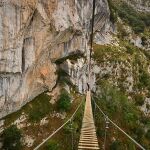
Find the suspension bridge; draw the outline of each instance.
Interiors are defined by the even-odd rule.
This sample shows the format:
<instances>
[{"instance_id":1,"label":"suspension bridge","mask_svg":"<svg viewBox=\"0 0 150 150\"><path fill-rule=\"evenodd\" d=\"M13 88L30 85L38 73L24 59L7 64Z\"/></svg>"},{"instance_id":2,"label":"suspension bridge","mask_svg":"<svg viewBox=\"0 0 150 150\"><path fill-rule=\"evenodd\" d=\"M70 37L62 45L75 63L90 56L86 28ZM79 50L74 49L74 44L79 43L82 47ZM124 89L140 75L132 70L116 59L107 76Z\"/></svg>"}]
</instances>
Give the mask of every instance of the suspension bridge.
<instances>
[{"instance_id":1,"label":"suspension bridge","mask_svg":"<svg viewBox=\"0 0 150 150\"><path fill-rule=\"evenodd\" d=\"M93 115L91 99L91 96L90 81L87 85L86 100L85 105L84 114L82 122L82 125L80 133L80 138L78 144L78 150L98 150L100 149L100 145L99 145L96 133L96 129ZM145 148L129 135L115 123L105 114L98 104L94 101L94 103L96 107L103 116L105 119L105 134L103 148L105 150L107 145L106 141L107 133L107 129L109 128L109 124L111 124L117 129L121 132L139 148L139 149L146 150ZM69 119L61 126L48 137L41 142L38 146L33 149L36 150L37 150L49 140L63 128L69 123L72 122L79 109L82 105L83 101L81 101L81 102L78 106L75 111ZM88 68L89 82L90 80L91 60L91 56L93 47L93 42L94 24L95 6L95 0L93 0L93 7L91 27L90 47L90 53L88 65L89 66ZM74 150L73 145L73 141L72 144L72 150Z\"/></svg>"},{"instance_id":2,"label":"suspension bridge","mask_svg":"<svg viewBox=\"0 0 150 150\"><path fill-rule=\"evenodd\" d=\"M99 148L98 141L96 135L96 130L95 128L93 116L91 104L91 95L90 91L88 91L86 97L86 102L85 106L84 117L83 119L81 132L79 144L78 148L79 150L86 149L93 149L98 150Z\"/></svg>"}]
</instances>

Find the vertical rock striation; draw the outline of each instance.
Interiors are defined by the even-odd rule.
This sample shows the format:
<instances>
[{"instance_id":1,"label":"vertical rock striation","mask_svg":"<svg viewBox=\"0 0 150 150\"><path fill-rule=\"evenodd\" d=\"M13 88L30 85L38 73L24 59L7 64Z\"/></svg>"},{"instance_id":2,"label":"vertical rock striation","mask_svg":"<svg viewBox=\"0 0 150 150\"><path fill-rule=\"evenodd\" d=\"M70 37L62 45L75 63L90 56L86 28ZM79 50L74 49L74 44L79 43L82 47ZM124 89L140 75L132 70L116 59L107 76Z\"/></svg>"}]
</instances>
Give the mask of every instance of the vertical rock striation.
<instances>
[{"instance_id":1,"label":"vertical rock striation","mask_svg":"<svg viewBox=\"0 0 150 150\"><path fill-rule=\"evenodd\" d=\"M51 91L55 85L57 78L56 71L57 67L55 64L56 60L70 55L71 53L80 51L86 55L88 50L88 44L90 32L90 24L92 13L92 1L88 0L25 0L0 0L0 118L19 109L36 96L42 92L47 90ZM106 0L97 0L96 5L96 16L95 31L98 31L99 33L104 32L109 20L109 12L108 5ZM82 75L81 71L86 72L86 68L85 70L79 70L83 80L84 78L84 90L86 79L85 75ZM78 81L77 85L81 86L80 81ZM77 76L74 76L77 80L80 80ZM75 69L74 71L79 71Z\"/></svg>"}]
</instances>

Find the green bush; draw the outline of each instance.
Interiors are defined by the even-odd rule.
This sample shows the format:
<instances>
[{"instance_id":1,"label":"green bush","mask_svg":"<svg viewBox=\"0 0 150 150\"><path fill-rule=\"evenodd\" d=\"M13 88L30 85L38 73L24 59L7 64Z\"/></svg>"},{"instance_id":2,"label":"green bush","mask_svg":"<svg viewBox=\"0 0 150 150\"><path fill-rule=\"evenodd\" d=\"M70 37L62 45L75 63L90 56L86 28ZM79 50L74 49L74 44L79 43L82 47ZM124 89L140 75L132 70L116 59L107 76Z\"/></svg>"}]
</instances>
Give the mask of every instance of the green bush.
<instances>
[{"instance_id":1,"label":"green bush","mask_svg":"<svg viewBox=\"0 0 150 150\"><path fill-rule=\"evenodd\" d=\"M146 57L150 60L150 52L149 51L145 51L145 49L143 52Z\"/></svg>"},{"instance_id":2,"label":"green bush","mask_svg":"<svg viewBox=\"0 0 150 150\"><path fill-rule=\"evenodd\" d=\"M113 142L110 146L110 150L120 150L124 149L123 146L120 141L117 140Z\"/></svg>"},{"instance_id":3,"label":"green bush","mask_svg":"<svg viewBox=\"0 0 150 150\"><path fill-rule=\"evenodd\" d=\"M71 99L67 91L63 89L64 90L62 90L57 103L58 109L61 111L69 111L71 107Z\"/></svg>"},{"instance_id":4,"label":"green bush","mask_svg":"<svg viewBox=\"0 0 150 150\"><path fill-rule=\"evenodd\" d=\"M73 132L74 133L76 133L78 128L79 128L78 124L74 122L73 121L71 126L71 123L68 123L64 128L64 132L65 134L69 134Z\"/></svg>"},{"instance_id":5,"label":"green bush","mask_svg":"<svg viewBox=\"0 0 150 150\"><path fill-rule=\"evenodd\" d=\"M52 107L49 101L50 101L50 96L44 93L41 94L34 99L29 105L31 107L24 109L28 112L26 112L28 115L29 120L32 122L37 122L41 120L43 118L48 114L51 112L52 108Z\"/></svg>"},{"instance_id":6,"label":"green bush","mask_svg":"<svg viewBox=\"0 0 150 150\"><path fill-rule=\"evenodd\" d=\"M28 118L28 121L33 122L37 122L39 121L44 117L51 112L52 108L53 108L49 101L50 101L51 97L45 93L43 93L41 94L36 97L31 101L22 107L22 109L7 116L6 115L5 121L5 125L8 126L21 116L22 112L23 113L27 114Z\"/></svg>"},{"instance_id":7,"label":"green bush","mask_svg":"<svg viewBox=\"0 0 150 150\"><path fill-rule=\"evenodd\" d=\"M150 85L150 75L144 70L140 70L139 82L140 82L143 87L149 87Z\"/></svg>"},{"instance_id":8,"label":"green bush","mask_svg":"<svg viewBox=\"0 0 150 150\"><path fill-rule=\"evenodd\" d=\"M85 112L83 112L85 105L84 103L83 103L80 108L80 111L77 112L74 119L76 123L78 126L77 130L79 131L77 132L80 132L79 128L80 129L82 125L83 113Z\"/></svg>"},{"instance_id":9,"label":"green bush","mask_svg":"<svg viewBox=\"0 0 150 150\"><path fill-rule=\"evenodd\" d=\"M149 110L150 110L150 104L148 102L146 105L146 109Z\"/></svg>"},{"instance_id":10,"label":"green bush","mask_svg":"<svg viewBox=\"0 0 150 150\"><path fill-rule=\"evenodd\" d=\"M46 149L47 150L59 150L60 149L59 146L58 142L57 142L53 140L52 140L48 142L45 147Z\"/></svg>"},{"instance_id":11,"label":"green bush","mask_svg":"<svg viewBox=\"0 0 150 150\"><path fill-rule=\"evenodd\" d=\"M142 41L142 45L145 46L147 45L146 40L147 42L147 39L144 35L141 39Z\"/></svg>"},{"instance_id":12,"label":"green bush","mask_svg":"<svg viewBox=\"0 0 150 150\"><path fill-rule=\"evenodd\" d=\"M148 28L150 25L150 18L149 20L150 16L150 13L144 14L146 13L142 13L140 16L140 19L143 20L143 21Z\"/></svg>"},{"instance_id":13,"label":"green bush","mask_svg":"<svg viewBox=\"0 0 150 150\"><path fill-rule=\"evenodd\" d=\"M120 52L118 47L117 46L105 45L101 45L95 44L94 47L94 52L93 57L96 61L100 63L105 61L106 57L107 59L107 61L111 61L116 62L114 61L119 61L120 57L122 53L123 52Z\"/></svg>"},{"instance_id":14,"label":"green bush","mask_svg":"<svg viewBox=\"0 0 150 150\"><path fill-rule=\"evenodd\" d=\"M141 106L144 104L144 99L143 95L139 94L138 93L135 97L135 101L136 105Z\"/></svg>"},{"instance_id":15,"label":"green bush","mask_svg":"<svg viewBox=\"0 0 150 150\"><path fill-rule=\"evenodd\" d=\"M6 150L21 150L22 145L21 144L20 140L22 136L21 131L15 126L17 125L13 125L9 127L10 128L5 129L2 136L3 138L3 148Z\"/></svg>"},{"instance_id":16,"label":"green bush","mask_svg":"<svg viewBox=\"0 0 150 150\"><path fill-rule=\"evenodd\" d=\"M98 137L103 138L105 135L105 130L100 128L99 125L96 132Z\"/></svg>"},{"instance_id":17,"label":"green bush","mask_svg":"<svg viewBox=\"0 0 150 150\"><path fill-rule=\"evenodd\" d=\"M131 26L133 30L135 33L139 33L144 32L145 28L145 27L149 27L150 25L150 13L145 13L137 12L133 7L128 5L126 2L122 2L118 1L118 3L114 1L110 0L108 0L108 2L110 10L110 19L114 24L117 20L118 15L124 22ZM122 31L124 32L122 33L126 35L126 32Z\"/></svg>"},{"instance_id":18,"label":"green bush","mask_svg":"<svg viewBox=\"0 0 150 150\"><path fill-rule=\"evenodd\" d=\"M124 39L124 37L128 36L128 34L126 30L121 23L117 23L117 26L118 36L120 39Z\"/></svg>"},{"instance_id":19,"label":"green bush","mask_svg":"<svg viewBox=\"0 0 150 150\"><path fill-rule=\"evenodd\" d=\"M135 33L140 33L144 32L144 28L145 28L144 24L141 23L140 25L140 22L138 26L134 26L132 27Z\"/></svg>"},{"instance_id":20,"label":"green bush","mask_svg":"<svg viewBox=\"0 0 150 150\"><path fill-rule=\"evenodd\" d=\"M109 7L110 11L110 20L113 22L111 23L115 23L117 20L117 13L112 1L113 0L108 0Z\"/></svg>"},{"instance_id":21,"label":"green bush","mask_svg":"<svg viewBox=\"0 0 150 150\"><path fill-rule=\"evenodd\" d=\"M148 126L149 128L150 124L150 120L149 117L145 116L146 115L141 115L140 121L143 125L144 123L144 126Z\"/></svg>"},{"instance_id":22,"label":"green bush","mask_svg":"<svg viewBox=\"0 0 150 150\"><path fill-rule=\"evenodd\" d=\"M116 5L115 7L116 11L121 19L126 23L130 25L134 31L135 33L139 33L144 32L145 27L148 26L149 26L150 22L148 18L149 18L150 14L146 14L142 13L144 14L138 12L133 8L126 3L124 2L123 1L120 5Z\"/></svg>"},{"instance_id":23,"label":"green bush","mask_svg":"<svg viewBox=\"0 0 150 150\"><path fill-rule=\"evenodd\" d=\"M132 54L130 55L134 54L135 50L133 46L129 45L126 45L127 53Z\"/></svg>"},{"instance_id":24,"label":"green bush","mask_svg":"<svg viewBox=\"0 0 150 150\"><path fill-rule=\"evenodd\" d=\"M136 147L136 145L129 139L125 142L125 146L127 150L137 150Z\"/></svg>"},{"instance_id":25,"label":"green bush","mask_svg":"<svg viewBox=\"0 0 150 150\"><path fill-rule=\"evenodd\" d=\"M132 129L133 134L135 134L135 139L139 142L141 143L143 138L145 134L145 132L143 128L143 127L138 126Z\"/></svg>"},{"instance_id":26,"label":"green bush","mask_svg":"<svg viewBox=\"0 0 150 150\"><path fill-rule=\"evenodd\" d=\"M150 140L150 129L149 129L146 134L147 135L145 135L148 140Z\"/></svg>"},{"instance_id":27,"label":"green bush","mask_svg":"<svg viewBox=\"0 0 150 150\"><path fill-rule=\"evenodd\" d=\"M106 111L108 116L110 116L113 120L113 118L117 119L116 118L116 114L121 114L120 118L117 118L118 119L120 119L120 124L129 127L127 128L131 128L135 126L136 126L136 122L138 121L138 116L139 112L137 108L135 106L133 102L129 101L127 97L122 91L118 90L119 89L115 87L110 85L107 81L103 81L101 80L99 84L101 88L101 95L99 99L99 106L100 104L104 111Z\"/></svg>"},{"instance_id":28,"label":"green bush","mask_svg":"<svg viewBox=\"0 0 150 150\"><path fill-rule=\"evenodd\" d=\"M133 112L124 112L123 119L124 117L124 121L127 126L131 128L134 126L136 126L136 123L138 119L137 116L138 115Z\"/></svg>"}]
</instances>

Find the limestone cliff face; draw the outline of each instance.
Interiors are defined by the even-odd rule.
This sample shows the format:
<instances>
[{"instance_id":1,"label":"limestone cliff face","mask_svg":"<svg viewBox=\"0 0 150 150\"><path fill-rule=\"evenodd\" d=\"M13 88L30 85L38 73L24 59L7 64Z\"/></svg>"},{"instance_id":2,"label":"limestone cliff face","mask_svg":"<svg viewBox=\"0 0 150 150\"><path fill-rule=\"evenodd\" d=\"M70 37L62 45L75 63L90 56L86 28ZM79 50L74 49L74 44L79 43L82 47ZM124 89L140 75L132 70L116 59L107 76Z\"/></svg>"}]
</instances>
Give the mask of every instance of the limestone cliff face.
<instances>
[{"instance_id":1,"label":"limestone cliff face","mask_svg":"<svg viewBox=\"0 0 150 150\"><path fill-rule=\"evenodd\" d=\"M150 12L150 1L148 0L123 0L132 6L137 10L143 12Z\"/></svg>"},{"instance_id":2,"label":"limestone cliff face","mask_svg":"<svg viewBox=\"0 0 150 150\"><path fill-rule=\"evenodd\" d=\"M80 51L86 54L87 45L89 38L90 30L90 22L92 14L92 1L90 0L27 0L0 0L0 118L5 116L10 113L16 111L29 101L42 92L46 90L51 91L55 85L57 78L55 60L68 56L72 52ZM106 0L97 0L96 9L96 19L95 30L104 31L105 27L108 23L109 13L108 5Z\"/></svg>"}]
</instances>

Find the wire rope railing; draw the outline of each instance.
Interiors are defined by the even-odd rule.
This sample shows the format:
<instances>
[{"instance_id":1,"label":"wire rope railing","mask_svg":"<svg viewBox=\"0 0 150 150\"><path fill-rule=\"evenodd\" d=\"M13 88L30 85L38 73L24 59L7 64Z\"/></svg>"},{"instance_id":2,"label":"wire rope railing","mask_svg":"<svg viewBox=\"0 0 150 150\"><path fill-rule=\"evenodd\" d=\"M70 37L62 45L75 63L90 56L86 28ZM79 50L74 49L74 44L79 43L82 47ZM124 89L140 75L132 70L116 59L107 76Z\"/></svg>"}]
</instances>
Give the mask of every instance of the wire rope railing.
<instances>
[{"instance_id":1,"label":"wire rope railing","mask_svg":"<svg viewBox=\"0 0 150 150\"><path fill-rule=\"evenodd\" d=\"M134 139L122 129L115 123L105 114L107 113L104 113L104 112L95 101L96 100L93 100L95 105L104 117L105 119L106 124L106 128L105 129L108 127L108 123L110 123L120 131L127 137L137 146L143 150L147 150L145 148ZM105 150L106 140L106 131L105 133L104 148Z\"/></svg>"},{"instance_id":2,"label":"wire rope railing","mask_svg":"<svg viewBox=\"0 0 150 150\"><path fill-rule=\"evenodd\" d=\"M57 129L49 136L45 139L37 146L33 149L36 150L37 150L49 140L57 133L66 125L70 122L71 124L73 120L79 109L82 105L84 101L85 100L82 100L72 115L68 120ZM73 140L73 137L72 138ZM73 142L72 141L72 143L73 143ZM73 145L72 146L73 148Z\"/></svg>"}]
</instances>

